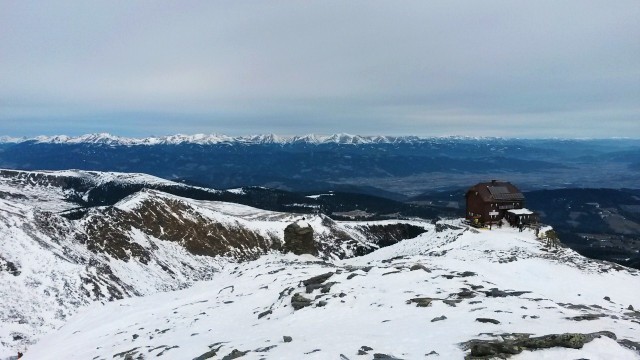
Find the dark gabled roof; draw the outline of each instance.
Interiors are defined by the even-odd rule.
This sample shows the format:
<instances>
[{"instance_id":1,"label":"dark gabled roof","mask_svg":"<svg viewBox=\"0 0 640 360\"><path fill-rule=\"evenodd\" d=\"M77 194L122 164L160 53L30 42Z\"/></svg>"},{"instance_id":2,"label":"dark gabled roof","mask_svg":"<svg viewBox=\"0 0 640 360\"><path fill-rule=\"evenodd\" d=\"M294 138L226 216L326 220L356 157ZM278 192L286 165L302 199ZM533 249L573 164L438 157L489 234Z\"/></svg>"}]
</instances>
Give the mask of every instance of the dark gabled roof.
<instances>
[{"instance_id":1,"label":"dark gabled roof","mask_svg":"<svg viewBox=\"0 0 640 360\"><path fill-rule=\"evenodd\" d=\"M472 187L467 191L467 195L471 192L477 192L484 202L499 201L517 201L524 200L524 196L517 187L510 183L492 180L491 182L480 183Z\"/></svg>"}]
</instances>

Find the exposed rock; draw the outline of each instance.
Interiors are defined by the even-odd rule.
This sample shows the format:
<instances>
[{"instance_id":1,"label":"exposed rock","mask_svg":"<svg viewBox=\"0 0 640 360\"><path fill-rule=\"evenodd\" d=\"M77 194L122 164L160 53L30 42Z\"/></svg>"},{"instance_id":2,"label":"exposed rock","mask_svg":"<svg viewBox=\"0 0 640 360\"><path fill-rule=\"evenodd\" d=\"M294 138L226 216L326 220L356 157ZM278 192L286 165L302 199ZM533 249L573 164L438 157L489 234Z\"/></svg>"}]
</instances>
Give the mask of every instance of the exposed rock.
<instances>
[{"instance_id":1,"label":"exposed rock","mask_svg":"<svg viewBox=\"0 0 640 360\"><path fill-rule=\"evenodd\" d=\"M606 336L616 340L616 335L610 332L605 331L587 334L573 333L558 334L554 334L531 338L526 334L504 334L501 339L487 341L485 340L472 340L463 344L463 348L467 348L471 350L469 355L465 359L489 358L491 357L506 358L512 355L518 354L525 350L533 350L560 347L580 349L584 344L602 336Z\"/></svg>"},{"instance_id":2,"label":"exposed rock","mask_svg":"<svg viewBox=\"0 0 640 360\"><path fill-rule=\"evenodd\" d=\"M313 237L313 228L307 224L301 224L307 226L302 226L297 222L287 226L284 231L284 250L289 251L297 255L306 254L318 255L318 250Z\"/></svg>"},{"instance_id":3,"label":"exposed rock","mask_svg":"<svg viewBox=\"0 0 640 360\"><path fill-rule=\"evenodd\" d=\"M471 348L471 354L472 358L479 357L485 357L499 355L503 355L507 354L510 355L519 354L523 350L518 346L511 343L480 343L474 344Z\"/></svg>"},{"instance_id":4,"label":"exposed rock","mask_svg":"<svg viewBox=\"0 0 640 360\"><path fill-rule=\"evenodd\" d=\"M83 226L87 237L83 239L88 249L95 253L106 253L117 259L128 261L135 259L146 265L152 259L152 253L138 243L130 241L128 233L132 228L140 229L144 233L165 241L179 241L191 254L210 256L225 255L232 249L238 252L238 256L244 258L254 258L257 250L264 252L270 249L273 241L254 231L241 227L228 226L211 220L195 211L191 204L184 201L160 196L152 196L140 202L135 210L125 211L115 207L108 207L101 211L101 216L88 217ZM41 221L50 221L39 216ZM142 190L150 192L154 190Z\"/></svg>"},{"instance_id":5,"label":"exposed rock","mask_svg":"<svg viewBox=\"0 0 640 360\"><path fill-rule=\"evenodd\" d=\"M402 271L398 270L394 270L396 271L392 271L384 273L381 275L384 276L386 275L399 273Z\"/></svg>"},{"instance_id":6,"label":"exposed rock","mask_svg":"<svg viewBox=\"0 0 640 360\"><path fill-rule=\"evenodd\" d=\"M404 360L390 355L379 353L375 353L373 359L376 360Z\"/></svg>"},{"instance_id":7,"label":"exposed rock","mask_svg":"<svg viewBox=\"0 0 640 360\"><path fill-rule=\"evenodd\" d=\"M619 344L625 347L635 351L639 354L640 354L640 344L639 342L635 342L627 339L622 339L617 341L618 343Z\"/></svg>"},{"instance_id":8,"label":"exposed rock","mask_svg":"<svg viewBox=\"0 0 640 360\"><path fill-rule=\"evenodd\" d=\"M430 306L433 299L432 298L424 297L422 298L413 298L409 300L406 301L407 304L416 303L416 306L419 307L426 307Z\"/></svg>"},{"instance_id":9,"label":"exposed rock","mask_svg":"<svg viewBox=\"0 0 640 360\"><path fill-rule=\"evenodd\" d=\"M611 301L610 297L609 296L605 296L603 299L607 301Z\"/></svg>"},{"instance_id":10,"label":"exposed rock","mask_svg":"<svg viewBox=\"0 0 640 360\"><path fill-rule=\"evenodd\" d=\"M456 226L440 223L436 223L435 230L436 228L436 232L442 232L448 230L460 230L461 228Z\"/></svg>"},{"instance_id":11,"label":"exposed rock","mask_svg":"<svg viewBox=\"0 0 640 360\"><path fill-rule=\"evenodd\" d=\"M268 315L272 314L272 310L267 310L263 312L262 312L258 315L258 319L260 319Z\"/></svg>"},{"instance_id":12,"label":"exposed rock","mask_svg":"<svg viewBox=\"0 0 640 360\"><path fill-rule=\"evenodd\" d=\"M321 292L327 294L325 293L329 293L330 289L333 285L337 284L337 282L328 282L330 283L320 284L311 284L306 286L306 293L309 294L313 292L313 291L317 289L321 289Z\"/></svg>"},{"instance_id":13,"label":"exposed rock","mask_svg":"<svg viewBox=\"0 0 640 360\"><path fill-rule=\"evenodd\" d=\"M600 314L584 314L586 315L581 315L567 318L567 319L577 321L589 321L598 319L605 316L606 315Z\"/></svg>"},{"instance_id":14,"label":"exposed rock","mask_svg":"<svg viewBox=\"0 0 640 360\"><path fill-rule=\"evenodd\" d=\"M262 347L254 350L254 352L267 352L276 347L278 346L276 345L270 345L272 346Z\"/></svg>"},{"instance_id":15,"label":"exposed rock","mask_svg":"<svg viewBox=\"0 0 640 360\"><path fill-rule=\"evenodd\" d=\"M486 296L491 297L500 297L515 296L519 296L528 293L532 293L529 291L503 291L496 288L493 288L488 291L485 291Z\"/></svg>"},{"instance_id":16,"label":"exposed rock","mask_svg":"<svg viewBox=\"0 0 640 360\"><path fill-rule=\"evenodd\" d=\"M329 272L327 273L315 276L306 280L303 280L303 285L307 286L312 285L316 285L321 284L329 278L334 274L333 272Z\"/></svg>"},{"instance_id":17,"label":"exposed rock","mask_svg":"<svg viewBox=\"0 0 640 360\"><path fill-rule=\"evenodd\" d=\"M292 337L290 336L283 336L283 341L286 343L292 342Z\"/></svg>"},{"instance_id":18,"label":"exposed rock","mask_svg":"<svg viewBox=\"0 0 640 360\"><path fill-rule=\"evenodd\" d=\"M347 280L349 280L357 276L359 276L361 275L357 273L353 273L347 276Z\"/></svg>"},{"instance_id":19,"label":"exposed rock","mask_svg":"<svg viewBox=\"0 0 640 360\"><path fill-rule=\"evenodd\" d=\"M368 240L376 244L381 248L395 244L403 240L414 238L427 231L423 227L404 223L399 223L397 224L375 225L358 226L358 229L366 236Z\"/></svg>"},{"instance_id":20,"label":"exposed rock","mask_svg":"<svg viewBox=\"0 0 640 360\"><path fill-rule=\"evenodd\" d=\"M213 349L205 353L204 353L197 357L192 360L206 360L212 358L217 355L219 348L215 349Z\"/></svg>"},{"instance_id":21,"label":"exposed rock","mask_svg":"<svg viewBox=\"0 0 640 360\"><path fill-rule=\"evenodd\" d=\"M456 307L456 303L457 304L461 302L461 300L443 300L442 302L447 305L452 307Z\"/></svg>"},{"instance_id":22,"label":"exposed rock","mask_svg":"<svg viewBox=\"0 0 640 360\"><path fill-rule=\"evenodd\" d=\"M447 317L443 315L432 319L431 322L435 322L440 321L447 319Z\"/></svg>"},{"instance_id":23,"label":"exposed rock","mask_svg":"<svg viewBox=\"0 0 640 360\"><path fill-rule=\"evenodd\" d=\"M627 309L627 310L634 311L634 307L631 305L629 305Z\"/></svg>"},{"instance_id":24,"label":"exposed rock","mask_svg":"<svg viewBox=\"0 0 640 360\"><path fill-rule=\"evenodd\" d=\"M14 276L18 276L22 273L21 272L16 265L12 262L4 259L0 256L0 272L5 270L9 272L9 273Z\"/></svg>"},{"instance_id":25,"label":"exposed rock","mask_svg":"<svg viewBox=\"0 0 640 360\"><path fill-rule=\"evenodd\" d=\"M305 287L305 292L308 294L312 293L315 290L323 287L323 285L321 284L310 284Z\"/></svg>"},{"instance_id":26,"label":"exposed rock","mask_svg":"<svg viewBox=\"0 0 640 360\"><path fill-rule=\"evenodd\" d=\"M472 298L476 296L474 292L468 289L463 289L462 291L456 294L459 297L457 298L465 299Z\"/></svg>"},{"instance_id":27,"label":"exposed rock","mask_svg":"<svg viewBox=\"0 0 640 360\"><path fill-rule=\"evenodd\" d=\"M278 301L279 300L280 300L287 296L288 296L296 289L292 287L288 287L279 293Z\"/></svg>"},{"instance_id":28,"label":"exposed rock","mask_svg":"<svg viewBox=\"0 0 640 360\"><path fill-rule=\"evenodd\" d=\"M410 271L423 270L430 273L432 271L425 266L421 264L415 264L410 267Z\"/></svg>"},{"instance_id":29,"label":"exposed rock","mask_svg":"<svg viewBox=\"0 0 640 360\"><path fill-rule=\"evenodd\" d=\"M325 284L324 284L322 288L321 292L327 294L325 293L329 293L330 290L333 285L337 284L337 282L330 282Z\"/></svg>"},{"instance_id":30,"label":"exposed rock","mask_svg":"<svg viewBox=\"0 0 640 360\"><path fill-rule=\"evenodd\" d=\"M242 357L248 353L250 351L242 351L235 349L232 352L222 358L222 360L231 360Z\"/></svg>"},{"instance_id":31,"label":"exposed rock","mask_svg":"<svg viewBox=\"0 0 640 360\"><path fill-rule=\"evenodd\" d=\"M489 318L476 318L475 322L476 321L478 322L485 323L499 324L501 323L497 320Z\"/></svg>"},{"instance_id":32,"label":"exposed rock","mask_svg":"<svg viewBox=\"0 0 640 360\"><path fill-rule=\"evenodd\" d=\"M560 303L558 304L569 309L578 310L590 310L592 309L588 306L581 304L573 304L567 303L569 304L562 303Z\"/></svg>"},{"instance_id":33,"label":"exposed rock","mask_svg":"<svg viewBox=\"0 0 640 360\"><path fill-rule=\"evenodd\" d=\"M461 273L458 273L458 276L461 277L467 277L474 276L477 274L474 272L469 271L465 271Z\"/></svg>"},{"instance_id":34,"label":"exposed rock","mask_svg":"<svg viewBox=\"0 0 640 360\"><path fill-rule=\"evenodd\" d=\"M313 301L310 299L306 298L299 293L297 293L292 296L291 303L295 311L311 305Z\"/></svg>"}]
</instances>

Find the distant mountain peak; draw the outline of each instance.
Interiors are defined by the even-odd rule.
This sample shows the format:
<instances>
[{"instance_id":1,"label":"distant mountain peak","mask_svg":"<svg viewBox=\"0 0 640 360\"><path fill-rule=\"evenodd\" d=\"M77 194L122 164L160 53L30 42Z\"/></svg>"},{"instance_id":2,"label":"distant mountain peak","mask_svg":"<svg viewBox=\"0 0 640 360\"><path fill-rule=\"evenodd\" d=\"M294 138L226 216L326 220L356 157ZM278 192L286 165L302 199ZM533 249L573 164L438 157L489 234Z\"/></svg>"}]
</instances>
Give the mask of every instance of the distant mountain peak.
<instances>
[{"instance_id":1,"label":"distant mountain peak","mask_svg":"<svg viewBox=\"0 0 640 360\"><path fill-rule=\"evenodd\" d=\"M389 136L381 135L367 136L339 133L328 135L311 134L291 136L281 136L273 133L242 136L230 136L222 134L178 134L162 136L152 136L141 138L122 137L108 133L92 133L78 136L59 135L47 136L43 135L31 138L21 138L5 136L0 137L0 143L12 143L31 142L47 144L95 144L129 146L136 145L169 145L192 144L206 145L221 144L306 144L337 144L346 145L411 143L438 140L442 141L455 140L477 140L481 138L461 137L429 137L407 136Z\"/></svg>"}]
</instances>

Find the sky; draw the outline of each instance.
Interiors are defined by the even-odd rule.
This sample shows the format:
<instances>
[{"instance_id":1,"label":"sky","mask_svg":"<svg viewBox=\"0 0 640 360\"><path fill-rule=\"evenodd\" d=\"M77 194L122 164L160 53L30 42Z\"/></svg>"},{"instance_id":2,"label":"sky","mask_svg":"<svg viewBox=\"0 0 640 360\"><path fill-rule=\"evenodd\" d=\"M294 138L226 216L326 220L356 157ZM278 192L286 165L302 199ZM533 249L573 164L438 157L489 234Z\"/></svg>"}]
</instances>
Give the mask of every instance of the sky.
<instances>
[{"instance_id":1,"label":"sky","mask_svg":"<svg viewBox=\"0 0 640 360\"><path fill-rule=\"evenodd\" d=\"M125 136L212 133L243 135L270 133L289 135L346 133L368 135L551 137L640 137L640 1L634 0L438 1L316 0L294 1L154 1L0 0L0 135L26 136L104 132Z\"/></svg>"}]
</instances>

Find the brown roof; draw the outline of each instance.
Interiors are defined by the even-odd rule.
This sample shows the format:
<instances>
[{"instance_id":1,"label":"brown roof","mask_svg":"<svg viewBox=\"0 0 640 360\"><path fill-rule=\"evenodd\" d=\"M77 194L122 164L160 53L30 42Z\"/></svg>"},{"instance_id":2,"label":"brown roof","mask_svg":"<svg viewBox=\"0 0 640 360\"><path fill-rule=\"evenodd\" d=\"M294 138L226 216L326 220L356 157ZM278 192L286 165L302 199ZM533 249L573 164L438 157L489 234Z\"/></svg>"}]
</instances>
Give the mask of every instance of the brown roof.
<instances>
[{"instance_id":1,"label":"brown roof","mask_svg":"<svg viewBox=\"0 0 640 360\"><path fill-rule=\"evenodd\" d=\"M524 196L517 187L508 182L507 182L493 180L490 182L479 183L469 189L467 193L477 191L483 201L489 202L496 201L517 201L524 200Z\"/></svg>"}]
</instances>

